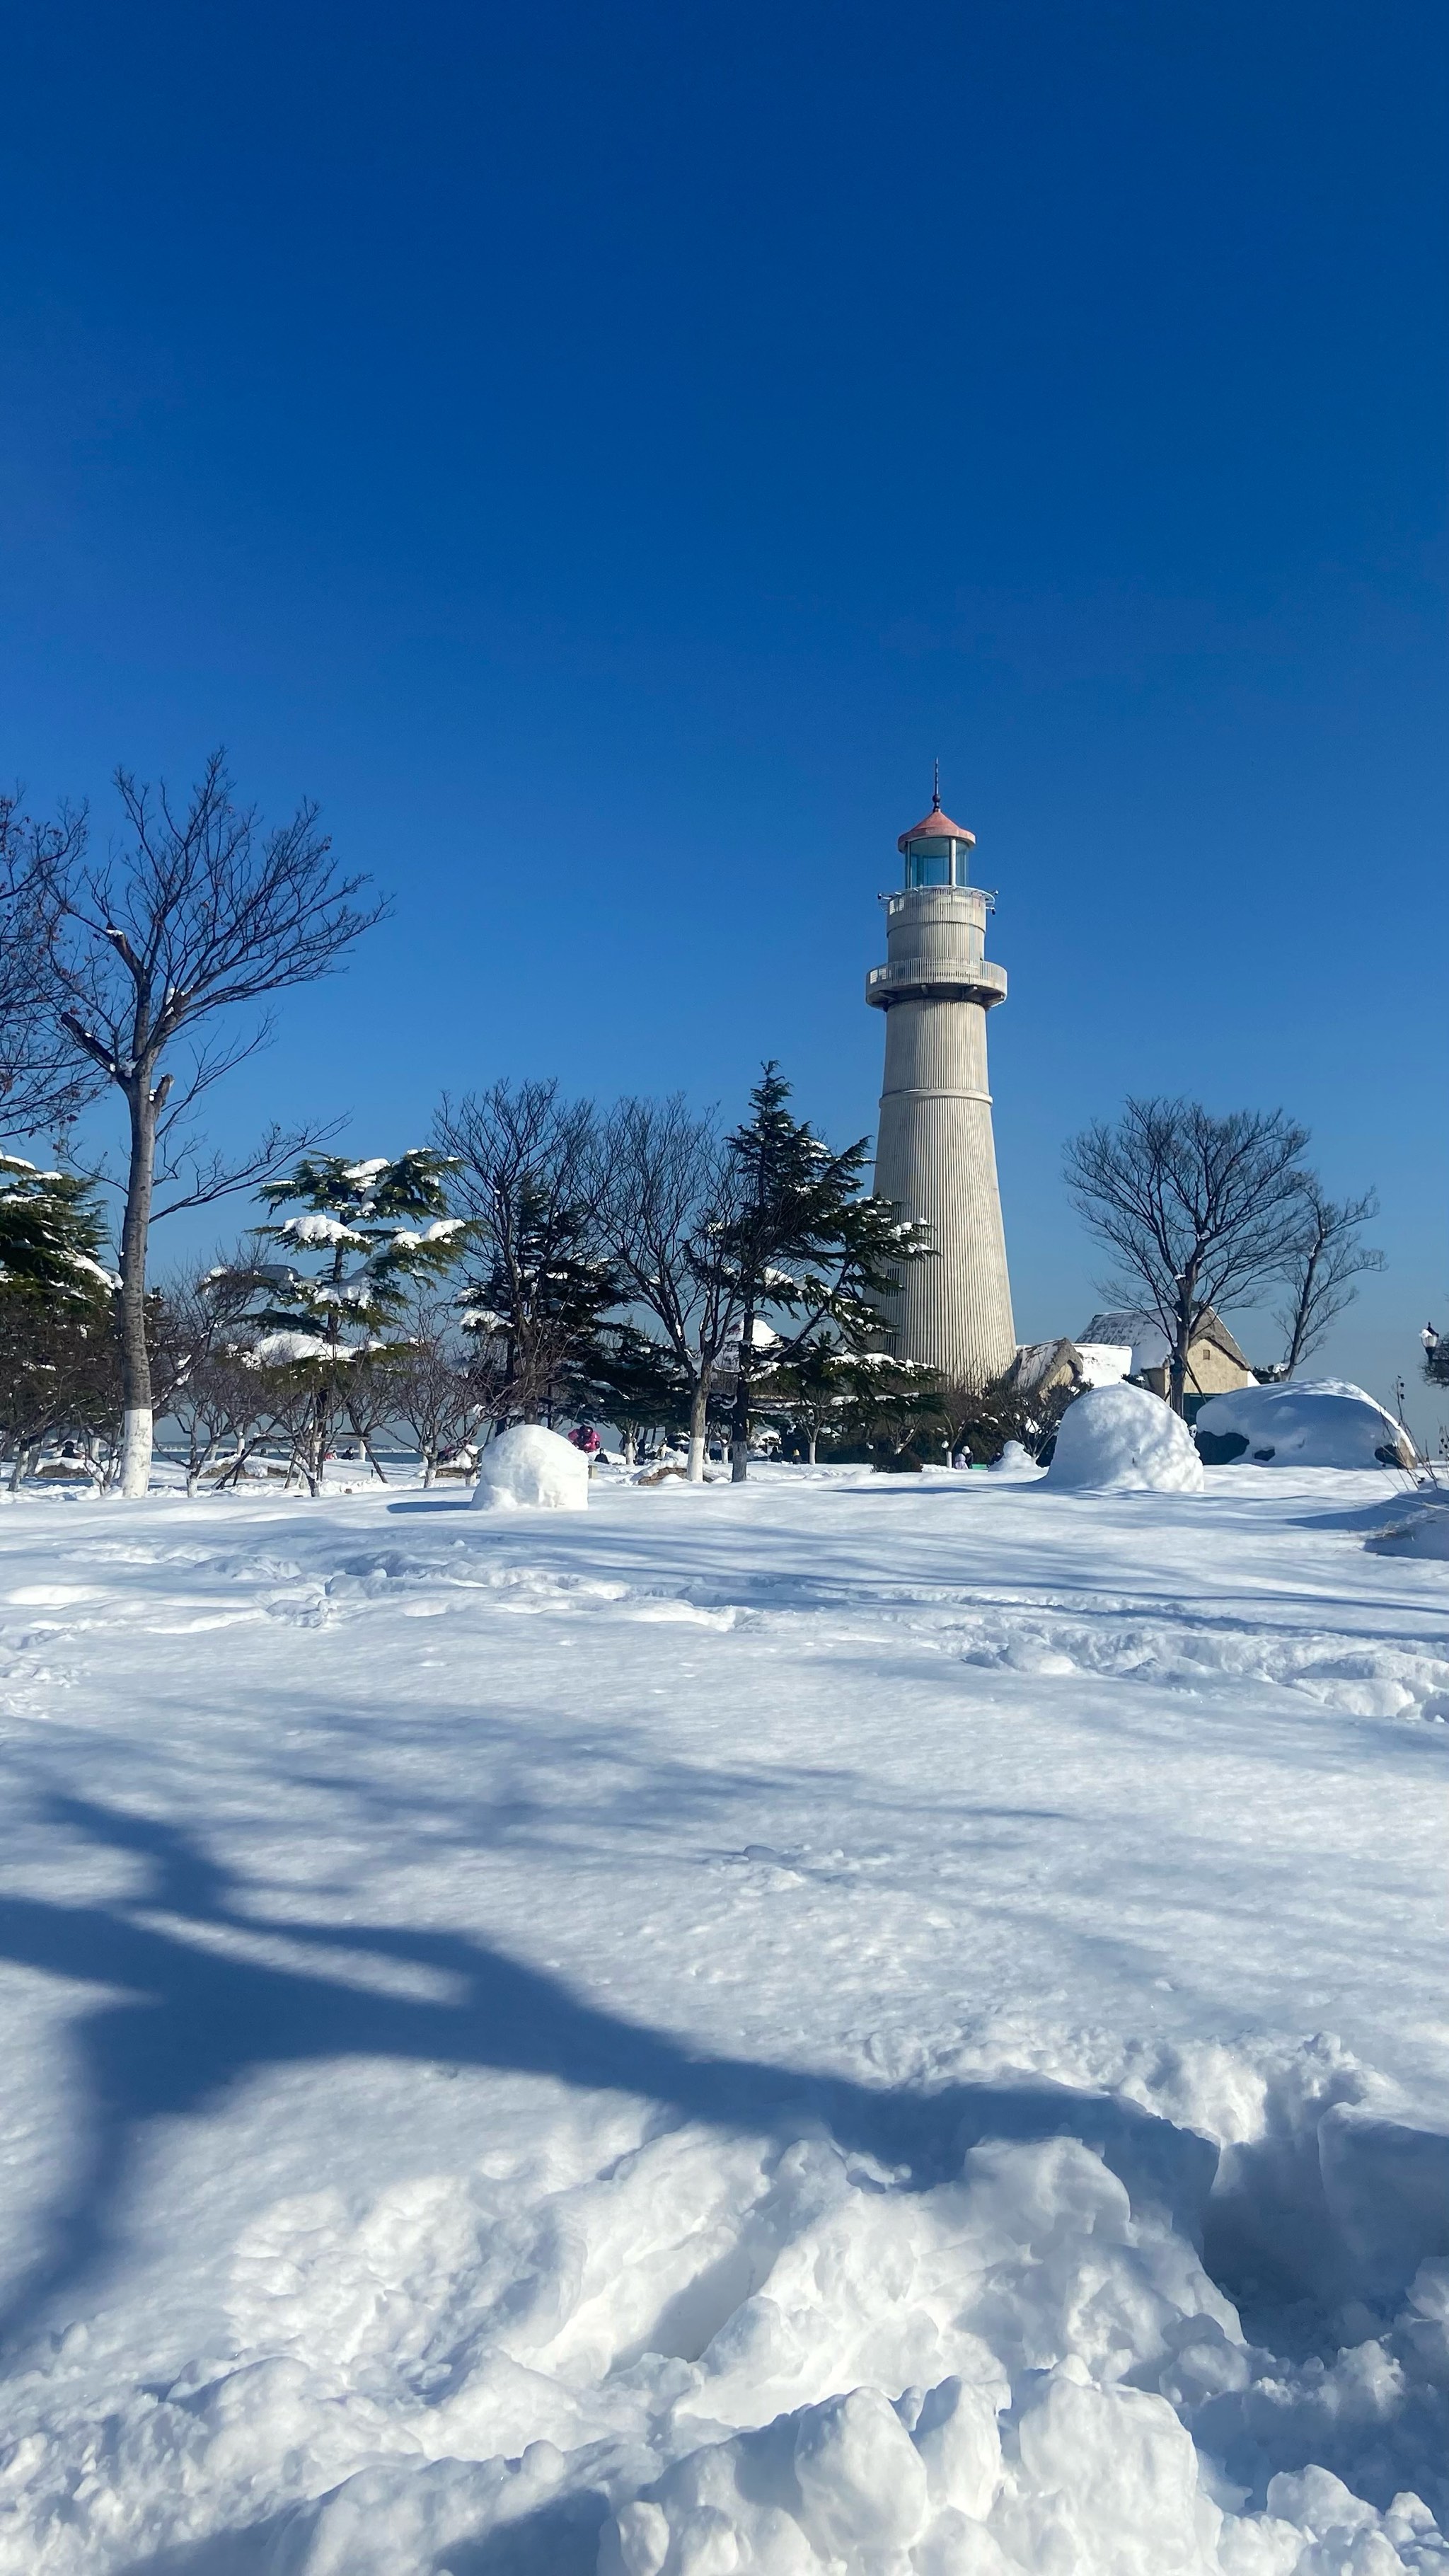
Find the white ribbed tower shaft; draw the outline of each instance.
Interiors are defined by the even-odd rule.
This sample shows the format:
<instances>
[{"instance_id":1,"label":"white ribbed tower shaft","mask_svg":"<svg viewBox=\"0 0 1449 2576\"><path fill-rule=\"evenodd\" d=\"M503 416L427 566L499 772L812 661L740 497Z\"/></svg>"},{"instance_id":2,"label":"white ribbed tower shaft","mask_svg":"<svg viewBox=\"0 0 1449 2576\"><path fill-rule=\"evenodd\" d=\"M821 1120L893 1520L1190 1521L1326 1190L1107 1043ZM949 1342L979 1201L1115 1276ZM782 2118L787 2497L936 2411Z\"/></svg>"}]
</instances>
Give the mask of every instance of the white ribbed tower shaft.
<instances>
[{"instance_id":1,"label":"white ribbed tower shaft","mask_svg":"<svg viewBox=\"0 0 1449 2576\"><path fill-rule=\"evenodd\" d=\"M908 885L887 901L888 962L870 975L866 999L886 1014L886 1046L874 1188L929 1231L933 1256L907 1266L887 1311L897 1357L930 1366L952 1383L981 1388L1011 1365L1016 1346L995 1155L987 1069L986 1012L1006 995L1006 975L983 957L988 895L964 882L911 883L928 863L917 853L939 852L931 864L964 879L968 836L937 810L915 836L903 836Z\"/></svg>"}]
</instances>

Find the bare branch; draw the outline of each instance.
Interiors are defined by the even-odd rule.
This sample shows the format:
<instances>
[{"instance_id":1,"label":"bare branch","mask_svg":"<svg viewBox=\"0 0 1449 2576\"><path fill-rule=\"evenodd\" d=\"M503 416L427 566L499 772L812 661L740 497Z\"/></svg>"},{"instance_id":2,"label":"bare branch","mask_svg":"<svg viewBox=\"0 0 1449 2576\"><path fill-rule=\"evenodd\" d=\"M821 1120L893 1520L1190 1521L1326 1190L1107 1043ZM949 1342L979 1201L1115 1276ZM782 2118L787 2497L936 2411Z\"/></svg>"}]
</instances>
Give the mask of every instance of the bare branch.
<instances>
[{"instance_id":1,"label":"bare branch","mask_svg":"<svg viewBox=\"0 0 1449 2576\"><path fill-rule=\"evenodd\" d=\"M1284 1378L1291 1378L1296 1368L1322 1345L1335 1321L1357 1297L1357 1279L1385 1268L1383 1252L1361 1243L1361 1229L1380 1212L1376 1193L1370 1190L1353 1199L1333 1203L1314 1176L1304 1192L1302 1234L1284 1274L1290 1295L1274 1317L1285 1335Z\"/></svg>"},{"instance_id":2,"label":"bare branch","mask_svg":"<svg viewBox=\"0 0 1449 2576\"><path fill-rule=\"evenodd\" d=\"M288 824L264 831L253 809L235 806L222 753L213 754L183 814L122 771L116 781L131 835L124 858L99 868L75 866L61 890L55 969L65 1008L117 1062L132 1065L159 1053L195 1020L332 973L357 937L387 912L382 900L361 908L354 901L366 880L338 873L312 804L304 803Z\"/></svg>"},{"instance_id":3,"label":"bare branch","mask_svg":"<svg viewBox=\"0 0 1449 2576\"><path fill-rule=\"evenodd\" d=\"M1254 1303L1271 1280L1282 1277L1300 1245L1309 1177L1302 1163L1308 1133L1277 1111L1216 1116L1190 1100L1133 1099L1116 1129L1097 1122L1067 1146L1066 1173L1078 1214L1121 1266L1107 1293L1144 1298L1171 1343L1172 1402L1182 1411L1189 1349L1211 1308Z\"/></svg>"},{"instance_id":4,"label":"bare branch","mask_svg":"<svg viewBox=\"0 0 1449 2576\"><path fill-rule=\"evenodd\" d=\"M213 754L184 808L119 771L116 782L128 828L128 846L102 866L87 865L81 845L55 873L46 931L47 998L73 1066L104 1074L126 1098L129 1156L120 1248L120 1318L126 1416L125 1495L145 1493L149 1466L153 1392L146 1328L146 1263L160 1141L162 1186L180 1163L188 1180L160 1213L212 1203L271 1176L300 1150L335 1131L311 1126L284 1138L279 1128L258 1152L230 1165L219 1156L196 1158L186 1137L186 1119L199 1097L267 1042L271 1025L194 1048L179 1090L165 1056L200 1023L335 971L357 937L386 911L385 903L358 904L363 878L340 874L312 803L302 804L289 823L270 829L234 800L222 753Z\"/></svg>"},{"instance_id":5,"label":"bare branch","mask_svg":"<svg viewBox=\"0 0 1449 2576\"><path fill-rule=\"evenodd\" d=\"M65 886L81 862L86 842L86 812L62 808L55 822L40 822L21 812L18 794L0 794L0 1133L13 1137L63 1122L100 1089L106 1069L89 1056L79 1064L69 1035L57 1028L50 1005L49 946Z\"/></svg>"},{"instance_id":6,"label":"bare branch","mask_svg":"<svg viewBox=\"0 0 1449 2576\"><path fill-rule=\"evenodd\" d=\"M564 1101L554 1081L498 1082L489 1091L455 1101L445 1097L433 1126L435 1143L457 1166L450 1177L450 1201L470 1221L479 1259L466 1292L476 1311L496 1316L503 1357L499 1415L536 1419L552 1403L563 1369L593 1334L600 1315L619 1300L621 1286L610 1258L602 1211L607 1176L593 1103Z\"/></svg>"},{"instance_id":7,"label":"bare branch","mask_svg":"<svg viewBox=\"0 0 1449 2576\"><path fill-rule=\"evenodd\" d=\"M303 1155L334 1137L345 1122L341 1117L288 1129L273 1123L252 1152L238 1162L228 1163L219 1154L189 1162L190 1182L186 1190L153 1211L153 1223L185 1209L201 1207L262 1186L277 1177ZM157 1179L162 1185L180 1175L175 1167L158 1166Z\"/></svg>"}]
</instances>

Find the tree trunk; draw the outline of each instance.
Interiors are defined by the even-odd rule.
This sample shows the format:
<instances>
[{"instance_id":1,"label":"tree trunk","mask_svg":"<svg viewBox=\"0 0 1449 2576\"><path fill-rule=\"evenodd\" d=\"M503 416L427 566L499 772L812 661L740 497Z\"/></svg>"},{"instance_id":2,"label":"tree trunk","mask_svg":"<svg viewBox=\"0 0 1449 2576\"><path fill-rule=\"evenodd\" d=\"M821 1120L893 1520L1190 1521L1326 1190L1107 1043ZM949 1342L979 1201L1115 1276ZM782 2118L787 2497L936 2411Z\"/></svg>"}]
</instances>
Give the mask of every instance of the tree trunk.
<instances>
[{"instance_id":1,"label":"tree trunk","mask_svg":"<svg viewBox=\"0 0 1449 2576\"><path fill-rule=\"evenodd\" d=\"M1308 1256L1294 1307L1292 1332L1282 1374L1285 1381L1291 1380L1302 1355L1302 1345L1307 1332L1309 1315L1321 1251L1316 1245Z\"/></svg>"},{"instance_id":2,"label":"tree trunk","mask_svg":"<svg viewBox=\"0 0 1449 2576\"><path fill-rule=\"evenodd\" d=\"M691 1405L689 1432L688 1481L695 1484L703 1483L708 1407L712 1365L702 1362Z\"/></svg>"},{"instance_id":3,"label":"tree trunk","mask_svg":"<svg viewBox=\"0 0 1449 2576\"><path fill-rule=\"evenodd\" d=\"M186 1494L188 1499L194 1498L198 1490L201 1477L212 1462L220 1445L219 1436L207 1441L198 1453L197 1445L193 1442L189 1452L186 1473Z\"/></svg>"},{"instance_id":4,"label":"tree trunk","mask_svg":"<svg viewBox=\"0 0 1449 2576\"><path fill-rule=\"evenodd\" d=\"M352 1423L352 1428L361 1448L363 1456L371 1471L385 1485L388 1480L378 1461L367 1432L362 1428L355 1414Z\"/></svg>"},{"instance_id":5,"label":"tree trunk","mask_svg":"<svg viewBox=\"0 0 1449 2576\"><path fill-rule=\"evenodd\" d=\"M742 1321L738 1369L731 1424L731 1482L747 1481L750 1422L750 1361L753 1351L754 1308L752 1304L746 1308Z\"/></svg>"},{"instance_id":6,"label":"tree trunk","mask_svg":"<svg viewBox=\"0 0 1449 2576\"><path fill-rule=\"evenodd\" d=\"M1169 1402L1172 1410L1180 1417L1185 1415L1186 1378L1188 1373L1194 1293L1194 1283L1185 1275L1179 1286L1175 1338L1169 1366Z\"/></svg>"},{"instance_id":7,"label":"tree trunk","mask_svg":"<svg viewBox=\"0 0 1449 2576\"><path fill-rule=\"evenodd\" d=\"M818 1428L813 1425L808 1428L807 1438L808 1442L808 1462L813 1468L817 1463Z\"/></svg>"},{"instance_id":8,"label":"tree trunk","mask_svg":"<svg viewBox=\"0 0 1449 2576\"><path fill-rule=\"evenodd\" d=\"M119 1488L123 1499L142 1499L148 1491L153 1447L152 1386L146 1335L146 1268L154 1173L156 1117L167 1083L150 1090L150 1065L143 1059L127 1088L131 1138L121 1248L121 1284L119 1299L124 1426Z\"/></svg>"}]
</instances>

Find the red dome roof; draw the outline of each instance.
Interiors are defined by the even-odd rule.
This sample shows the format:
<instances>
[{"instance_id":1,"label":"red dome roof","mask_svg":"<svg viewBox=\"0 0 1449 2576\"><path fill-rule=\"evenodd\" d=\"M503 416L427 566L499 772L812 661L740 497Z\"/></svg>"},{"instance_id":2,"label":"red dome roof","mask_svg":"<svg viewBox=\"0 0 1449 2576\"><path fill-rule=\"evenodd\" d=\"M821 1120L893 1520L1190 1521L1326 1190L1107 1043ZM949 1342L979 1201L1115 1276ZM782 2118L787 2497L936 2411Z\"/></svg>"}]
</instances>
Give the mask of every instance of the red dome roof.
<instances>
[{"instance_id":1,"label":"red dome roof","mask_svg":"<svg viewBox=\"0 0 1449 2576\"><path fill-rule=\"evenodd\" d=\"M897 849L904 854L910 841L925 837L950 837L961 840L974 847L976 837L969 830L955 822L941 810L939 796L935 796L931 812L898 839Z\"/></svg>"}]
</instances>

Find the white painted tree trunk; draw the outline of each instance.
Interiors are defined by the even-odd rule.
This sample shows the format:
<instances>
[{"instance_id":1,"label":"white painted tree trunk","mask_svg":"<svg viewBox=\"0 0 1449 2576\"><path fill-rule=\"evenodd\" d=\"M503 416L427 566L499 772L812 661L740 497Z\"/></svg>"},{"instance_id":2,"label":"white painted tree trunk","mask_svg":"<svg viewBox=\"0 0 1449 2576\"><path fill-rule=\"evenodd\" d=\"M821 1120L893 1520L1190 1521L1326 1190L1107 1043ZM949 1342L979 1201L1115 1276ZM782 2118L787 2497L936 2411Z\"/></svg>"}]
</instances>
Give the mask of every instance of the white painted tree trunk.
<instances>
[{"instance_id":1,"label":"white painted tree trunk","mask_svg":"<svg viewBox=\"0 0 1449 2576\"><path fill-rule=\"evenodd\" d=\"M703 1372L697 1382L691 1408L689 1436L688 1481L699 1485L704 1482L705 1454L710 1377Z\"/></svg>"},{"instance_id":2,"label":"white painted tree trunk","mask_svg":"<svg viewBox=\"0 0 1449 2576\"><path fill-rule=\"evenodd\" d=\"M131 1407L125 1413L119 1491L123 1499L143 1498L148 1491L153 1449L153 1413L151 1407Z\"/></svg>"}]
</instances>

